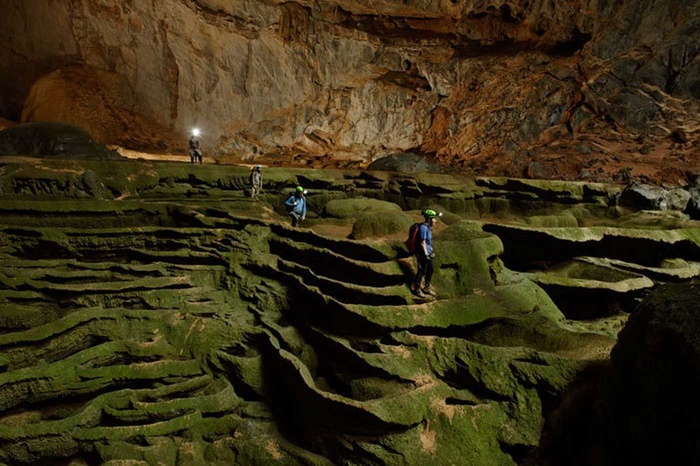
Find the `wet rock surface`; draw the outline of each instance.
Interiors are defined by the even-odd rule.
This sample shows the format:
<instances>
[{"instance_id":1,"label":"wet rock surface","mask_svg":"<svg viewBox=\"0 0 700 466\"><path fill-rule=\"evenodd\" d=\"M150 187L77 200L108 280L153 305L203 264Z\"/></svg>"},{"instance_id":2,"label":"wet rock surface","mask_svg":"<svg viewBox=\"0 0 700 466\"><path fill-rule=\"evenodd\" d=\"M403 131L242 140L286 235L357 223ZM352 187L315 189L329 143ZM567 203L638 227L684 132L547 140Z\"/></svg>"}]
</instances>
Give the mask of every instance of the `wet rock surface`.
<instances>
[{"instance_id":1,"label":"wet rock surface","mask_svg":"<svg viewBox=\"0 0 700 466\"><path fill-rule=\"evenodd\" d=\"M568 273L568 277L615 283L629 276L644 276L652 288L665 281L688 281L697 275L697 225L685 217L659 224L656 217L611 218L618 188L593 184L382 173L265 169L265 189L255 201L245 196L248 167L133 162L60 161L6 158L0 177L0 400L0 459L12 465L68 460L91 463L244 464L275 461L290 464L365 464L454 462L519 464L539 451L543 423L574 382L605 362L630 309L584 316L571 314L522 270L567 261L577 244L596 257L593 268ZM416 300L406 285L415 266L402 247L405 231L375 230L361 241L346 239L367 213L393 213L418 220L418 209L429 207L446 212L435 231L437 300ZM301 229L288 227L282 202L300 182L309 190L309 216ZM638 237L652 253L636 260L599 262ZM530 230L568 246L535 249L529 256L518 253L518 237L527 243ZM562 218L575 220L577 227L557 227ZM620 243L605 244L607 234L624 238ZM103 186L112 196L97 196Z\"/></svg>"}]
</instances>

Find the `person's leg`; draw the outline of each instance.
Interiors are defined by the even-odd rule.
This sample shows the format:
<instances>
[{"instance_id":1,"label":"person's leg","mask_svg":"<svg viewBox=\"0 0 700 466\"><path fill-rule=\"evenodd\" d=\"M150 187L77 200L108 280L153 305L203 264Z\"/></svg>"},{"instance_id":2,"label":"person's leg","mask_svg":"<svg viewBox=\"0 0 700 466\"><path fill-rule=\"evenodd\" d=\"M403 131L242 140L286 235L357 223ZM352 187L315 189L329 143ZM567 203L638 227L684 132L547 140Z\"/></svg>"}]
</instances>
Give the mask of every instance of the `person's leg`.
<instances>
[{"instance_id":1,"label":"person's leg","mask_svg":"<svg viewBox=\"0 0 700 466\"><path fill-rule=\"evenodd\" d=\"M414 278L412 285L412 291L417 294L421 294L421 283L426 273L426 269L428 261L426 257L421 254L416 255L418 267L417 268L417 272Z\"/></svg>"},{"instance_id":2,"label":"person's leg","mask_svg":"<svg viewBox=\"0 0 700 466\"><path fill-rule=\"evenodd\" d=\"M431 288L431 281L434 269L432 259L427 259L426 262L424 287L422 289L423 293L432 295L433 296L435 295L435 291Z\"/></svg>"},{"instance_id":3,"label":"person's leg","mask_svg":"<svg viewBox=\"0 0 700 466\"><path fill-rule=\"evenodd\" d=\"M292 220L292 226L296 228L299 222L299 216L294 212L290 212L289 214Z\"/></svg>"}]
</instances>

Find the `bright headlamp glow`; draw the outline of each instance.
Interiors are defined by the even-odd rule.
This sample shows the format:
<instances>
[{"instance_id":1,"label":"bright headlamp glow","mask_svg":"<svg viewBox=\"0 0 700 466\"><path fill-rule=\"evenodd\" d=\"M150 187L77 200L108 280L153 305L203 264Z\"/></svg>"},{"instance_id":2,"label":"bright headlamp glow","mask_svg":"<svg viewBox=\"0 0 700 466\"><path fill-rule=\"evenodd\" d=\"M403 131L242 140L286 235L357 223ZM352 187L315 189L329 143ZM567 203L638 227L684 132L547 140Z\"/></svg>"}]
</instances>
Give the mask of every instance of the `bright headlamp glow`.
<instances>
[{"instance_id":1,"label":"bright headlamp glow","mask_svg":"<svg viewBox=\"0 0 700 466\"><path fill-rule=\"evenodd\" d=\"M193 128L192 130L192 134L195 136L199 136L200 134L200 130L197 128Z\"/></svg>"}]
</instances>

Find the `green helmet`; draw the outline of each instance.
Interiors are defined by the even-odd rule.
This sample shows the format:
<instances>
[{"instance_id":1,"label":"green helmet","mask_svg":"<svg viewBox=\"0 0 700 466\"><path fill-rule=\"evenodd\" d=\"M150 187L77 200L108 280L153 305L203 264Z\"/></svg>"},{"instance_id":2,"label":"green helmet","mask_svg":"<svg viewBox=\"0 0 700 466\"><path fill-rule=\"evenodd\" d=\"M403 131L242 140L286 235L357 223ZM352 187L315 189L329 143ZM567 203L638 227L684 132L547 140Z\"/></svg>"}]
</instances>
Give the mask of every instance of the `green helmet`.
<instances>
[{"instance_id":1,"label":"green helmet","mask_svg":"<svg viewBox=\"0 0 700 466\"><path fill-rule=\"evenodd\" d=\"M303 193L305 191L303 187L299 186L296 187L296 192Z\"/></svg>"},{"instance_id":2,"label":"green helmet","mask_svg":"<svg viewBox=\"0 0 700 466\"><path fill-rule=\"evenodd\" d=\"M443 216L441 212L437 212L431 209L427 209L423 211L423 216L427 219Z\"/></svg>"}]
</instances>

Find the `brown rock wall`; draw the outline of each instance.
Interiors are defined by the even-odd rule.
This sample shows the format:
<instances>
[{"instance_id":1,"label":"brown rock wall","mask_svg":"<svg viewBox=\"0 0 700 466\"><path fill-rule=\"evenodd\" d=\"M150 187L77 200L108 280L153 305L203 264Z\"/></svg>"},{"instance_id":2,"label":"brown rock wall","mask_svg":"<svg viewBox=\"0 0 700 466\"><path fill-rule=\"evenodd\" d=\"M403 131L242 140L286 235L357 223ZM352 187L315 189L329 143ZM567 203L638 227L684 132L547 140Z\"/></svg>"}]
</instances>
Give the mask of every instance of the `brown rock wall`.
<instances>
[{"instance_id":1,"label":"brown rock wall","mask_svg":"<svg viewBox=\"0 0 700 466\"><path fill-rule=\"evenodd\" d=\"M661 146L678 129L686 135L684 144L662 150L661 158L683 155L691 167L698 164L698 146L693 144L700 124L697 115L700 86L698 66L700 2L583 0L574 2L469 0L361 1L340 0L286 2L231 0L152 0L145 2L78 1L58 0L50 3L7 0L9 13L2 21L0 115L16 120L23 105L25 118L63 119L74 103L38 96L59 95L67 85L45 74L72 63L80 64L96 85L79 91L90 103L112 94L113 80L119 80L123 99L109 98L100 117L81 116L87 129L104 141L132 147L181 147L185 132L194 125L204 129L206 146L222 156L247 159L267 155L307 154L364 160L404 150L436 155L439 162L480 172L520 175L531 160L549 164L556 175L576 179L587 149L575 149L594 143L623 158L642 151L642 146ZM136 116L125 123L124 113Z\"/></svg>"}]
</instances>

